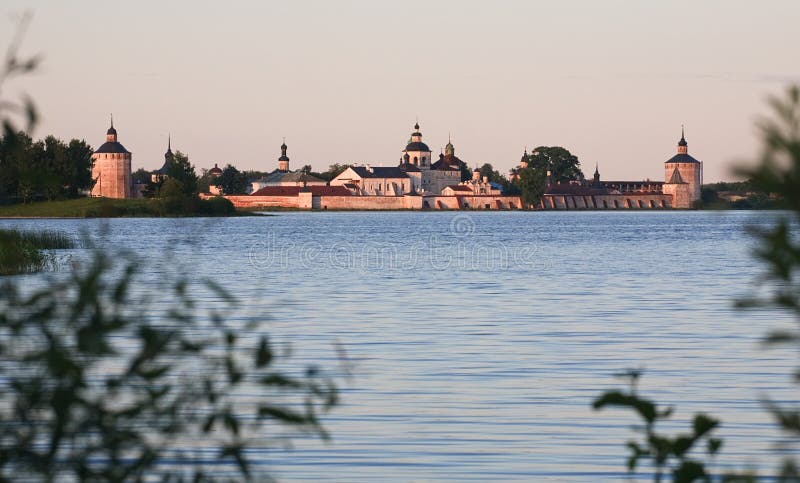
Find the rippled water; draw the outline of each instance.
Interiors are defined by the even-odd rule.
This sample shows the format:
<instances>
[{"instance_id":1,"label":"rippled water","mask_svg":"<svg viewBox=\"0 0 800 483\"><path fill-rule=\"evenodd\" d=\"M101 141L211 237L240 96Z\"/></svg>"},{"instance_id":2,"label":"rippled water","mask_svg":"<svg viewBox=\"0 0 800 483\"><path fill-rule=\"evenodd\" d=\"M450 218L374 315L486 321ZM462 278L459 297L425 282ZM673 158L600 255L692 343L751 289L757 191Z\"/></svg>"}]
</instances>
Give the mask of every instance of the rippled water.
<instances>
[{"instance_id":1,"label":"rippled water","mask_svg":"<svg viewBox=\"0 0 800 483\"><path fill-rule=\"evenodd\" d=\"M765 350L757 343L767 330L790 322L783 313L736 313L731 301L749 292L761 269L749 254L753 243L742 227L757 220L752 213L733 212L451 213L325 213L284 213L271 217L215 219L2 220L0 226L44 227L91 234L101 246L132 250L144 259L145 280L136 288L146 292L163 271L177 270L214 278L240 298L242 315L268 314L270 334L293 345L298 362L334 363L333 343L341 342L355 365L352 379L344 382L343 403L324 421L334 440L297 439L293 452L275 451L259 455L266 469L281 480L392 481L518 480L523 481L617 481L625 478L624 461L633 415L620 411L592 412L590 402L604 390L622 385L612 374L628 367L646 367L642 393L677 407L676 430L696 411L707 411L724 420L718 435L725 439L720 466L774 468L772 454L780 436L759 402L767 395L778 400L797 400L789 377L795 360L791 350Z\"/></svg>"}]
</instances>

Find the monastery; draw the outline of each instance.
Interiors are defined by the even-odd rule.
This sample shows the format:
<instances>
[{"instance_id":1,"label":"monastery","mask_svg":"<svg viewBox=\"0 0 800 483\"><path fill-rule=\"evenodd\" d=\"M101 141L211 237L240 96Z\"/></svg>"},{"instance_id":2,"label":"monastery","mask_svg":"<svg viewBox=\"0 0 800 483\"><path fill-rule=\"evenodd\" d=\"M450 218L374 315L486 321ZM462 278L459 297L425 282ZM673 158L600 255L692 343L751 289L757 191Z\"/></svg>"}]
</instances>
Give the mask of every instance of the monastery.
<instances>
[{"instance_id":1,"label":"monastery","mask_svg":"<svg viewBox=\"0 0 800 483\"><path fill-rule=\"evenodd\" d=\"M450 140L437 161L432 162L431 149L423 141L418 122L408 141L397 166L387 167L366 165L349 167L328 183L304 173L290 171L285 142L281 147L282 154L278 161L278 168L258 183L260 189L247 196L226 196L235 206L244 208L275 207L302 209L376 210L461 209L509 210L522 208L520 196L504 196L499 186L493 185L485 178L481 179L479 172L473 174L472 179L461 183L461 173L466 164L455 156L455 148Z\"/></svg>"},{"instance_id":2,"label":"monastery","mask_svg":"<svg viewBox=\"0 0 800 483\"><path fill-rule=\"evenodd\" d=\"M252 182L252 195L226 196L238 208L336 209L347 210L449 209L511 210L524 208L520 197L504 195L501 186L490 182L475 169L468 180L460 181L467 165L455 155L455 148L449 139L444 151L435 162L416 123L397 166L386 167L366 165L349 167L329 182L300 171L291 171L285 140L280 147L281 152L276 169L263 178ZM688 154L688 145L682 130L676 154L665 162L665 181L601 181L599 171L596 167L593 179L554 185L548 181L538 209L553 210L590 209L690 209L700 199L703 164ZM132 154L119 142L112 118L105 142L93 154L92 178L96 181L90 195L112 198L128 198L141 196L141 190L133 188L131 172ZM170 164L174 159L169 138L163 167L152 172L152 180L156 182L168 177ZM208 172L213 176L221 175L222 171L217 165ZM212 192L200 196L209 197L220 194L212 185ZM520 168L527 167L527 151L520 163Z\"/></svg>"}]
</instances>

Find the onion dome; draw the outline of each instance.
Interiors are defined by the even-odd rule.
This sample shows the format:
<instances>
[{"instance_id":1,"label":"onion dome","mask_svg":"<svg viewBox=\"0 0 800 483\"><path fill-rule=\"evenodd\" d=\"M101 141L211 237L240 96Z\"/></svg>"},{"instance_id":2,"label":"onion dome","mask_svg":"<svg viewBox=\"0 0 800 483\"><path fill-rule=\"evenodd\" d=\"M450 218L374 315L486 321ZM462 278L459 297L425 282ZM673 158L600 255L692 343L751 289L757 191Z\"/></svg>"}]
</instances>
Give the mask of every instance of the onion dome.
<instances>
[{"instance_id":1,"label":"onion dome","mask_svg":"<svg viewBox=\"0 0 800 483\"><path fill-rule=\"evenodd\" d=\"M406 146L405 151L412 152L430 152L428 145L422 142L411 142Z\"/></svg>"},{"instance_id":2,"label":"onion dome","mask_svg":"<svg viewBox=\"0 0 800 483\"><path fill-rule=\"evenodd\" d=\"M219 168L217 163L215 163L214 167L209 170L208 172L210 175L217 176L222 174L222 170Z\"/></svg>"},{"instance_id":3,"label":"onion dome","mask_svg":"<svg viewBox=\"0 0 800 483\"><path fill-rule=\"evenodd\" d=\"M288 148L284 140L280 148L281 148L281 153L282 153L278 160L281 161L289 161L289 159L287 155L287 150Z\"/></svg>"}]
</instances>

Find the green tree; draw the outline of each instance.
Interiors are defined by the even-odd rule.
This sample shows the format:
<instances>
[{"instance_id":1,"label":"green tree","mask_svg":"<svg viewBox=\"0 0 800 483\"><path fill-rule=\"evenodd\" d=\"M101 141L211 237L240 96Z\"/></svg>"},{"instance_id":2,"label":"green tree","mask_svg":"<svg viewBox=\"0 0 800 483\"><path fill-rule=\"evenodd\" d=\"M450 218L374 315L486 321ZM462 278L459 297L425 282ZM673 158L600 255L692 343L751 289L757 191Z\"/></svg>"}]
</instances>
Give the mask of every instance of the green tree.
<instances>
[{"instance_id":1,"label":"green tree","mask_svg":"<svg viewBox=\"0 0 800 483\"><path fill-rule=\"evenodd\" d=\"M72 198L80 196L83 192L87 192L91 190L94 184L91 173L93 162L91 158L93 151L92 147L83 140L72 139L66 147L65 154L67 163L64 174L64 179L68 197Z\"/></svg>"},{"instance_id":2,"label":"green tree","mask_svg":"<svg viewBox=\"0 0 800 483\"><path fill-rule=\"evenodd\" d=\"M319 177L324 180L329 181L333 179L340 174L353 165L351 164L345 164L335 163L330 165L328 169L325 172L319 173Z\"/></svg>"},{"instance_id":3,"label":"green tree","mask_svg":"<svg viewBox=\"0 0 800 483\"><path fill-rule=\"evenodd\" d=\"M490 182L503 183L507 181L505 177L498 171L494 169L490 163L485 163L479 168L481 177L487 177Z\"/></svg>"},{"instance_id":4,"label":"green tree","mask_svg":"<svg viewBox=\"0 0 800 483\"><path fill-rule=\"evenodd\" d=\"M198 177L194 167L190 162L188 156L180 151L175 151L172 161L169 165L167 174L169 178L180 182L186 195L193 195L197 193L197 189Z\"/></svg>"},{"instance_id":5,"label":"green tree","mask_svg":"<svg viewBox=\"0 0 800 483\"><path fill-rule=\"evenodd\" d=\"M239 171L232 165L228 164L222 171L222 172L215 180L216 185L221 188L223 193L227 195L239 195L246 194L249 183L246 174Z\"/></svg>"},{"instance_id":6,"label":"green tree","mask_svg":"<svg viewBox=\"0 0 800 483\"><path fill-rule=\"evenodd\" d=\"M52 199L81 196L85 192L91 189L93 182L91 175L91 158L92 148L83 141L73 139L67 144L51 135L35 142L25 133L19 132L11 136L4 136L0 141L0 199L7 202L18 200L25 202L38 198Z\"/></svg>"},{"instance_id":7,"label":"green tree","mask_svg":"<svg viewBox=\"0 0 800 483\"><path fill-rule=\"evenodd\" d=\"M513 183L519 192L523 203L528 206L538 206L544 193L546 186L546 171L541 169L530 168L518 170L518 176Z\"/></svg>"},{"instance_id":8,"label":"green tree","mask_svg":"<svg viewBox=\"0 0 800 483\"><path fill-rule=\"evenodd\" d=\"M554 183L567 183L571 181L584 180L584 175L582 172L578 158L563 147L550 147L540 146L533 150L529 156L529 166L546 171L551 171L551 181Z\"/></svg>"},{"instance_id":9,"label":"green tree","mask_svg":"<svg viewBox=\"0 0 800 483\"><path fill-rule=\"evenodd\" d=\"M578 158L563 147L554 147L540 146L533 150L527 158L528 164L527 168L517 168L518 177L515 184L526 204L534 206L538 205L546 187L547 175L549 171L551 183L565 183L584 180L584 175L581 170Z\"/></svg>"}]
</instances>

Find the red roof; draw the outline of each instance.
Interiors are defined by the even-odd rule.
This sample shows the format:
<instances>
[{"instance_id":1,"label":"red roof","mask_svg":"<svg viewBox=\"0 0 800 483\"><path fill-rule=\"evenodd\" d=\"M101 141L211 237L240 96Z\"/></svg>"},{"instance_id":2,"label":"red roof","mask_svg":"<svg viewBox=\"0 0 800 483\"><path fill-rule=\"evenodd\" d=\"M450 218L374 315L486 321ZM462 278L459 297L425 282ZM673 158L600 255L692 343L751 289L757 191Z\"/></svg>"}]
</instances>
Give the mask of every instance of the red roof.
<instances>
[{"instance_id":1,"label":"red roof","mask_svg":"<svg viewBox=\"0 0 800 483\"><path fill-rule=\"evenodd\" d=\"M446 187L451 189L454 191L458 191L471 192L474 191L470 188L466 186L462 185L451 185Z\"/></svg>"},{"instance_id":2,"label":"red roof","mask_svg":"<svg viewBox=\"0 0 800 483\"><path fill-rule=\"evenodd\" d=\"M311 192L313 196L350 196L351 192L346 188L342 186L309 186L305 188L298 186L266 186L255 192L250 196L296 196L304 189Z\"/></svg>"}]
</instances>

